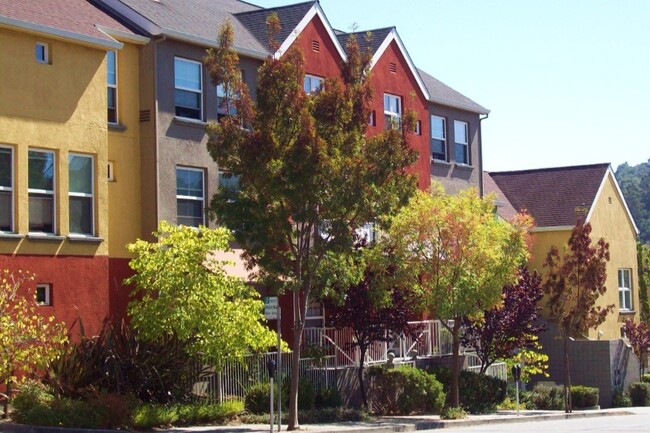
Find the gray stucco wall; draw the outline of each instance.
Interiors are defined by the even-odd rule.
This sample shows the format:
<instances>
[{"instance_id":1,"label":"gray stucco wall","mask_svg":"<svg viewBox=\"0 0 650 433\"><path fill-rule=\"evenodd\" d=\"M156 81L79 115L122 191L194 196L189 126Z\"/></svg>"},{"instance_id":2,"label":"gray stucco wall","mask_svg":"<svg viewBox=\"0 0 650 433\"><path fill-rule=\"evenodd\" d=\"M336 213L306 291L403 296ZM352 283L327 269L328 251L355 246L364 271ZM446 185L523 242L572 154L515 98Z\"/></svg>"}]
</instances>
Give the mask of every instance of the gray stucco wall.
<instances>
[{"instance_id":1,"label":"gray stucco wall","mask_svg":"<svg viewBox=\"0 0 650 433\"><path fill-rule=\"evenodd\" d=\"M600 392L600 407L611 407L613 394L616 389L626 389L629 384L639 380L639 362L629 346L621 339L615 340L578 340L569 342L570 377L572 385L582 385L596 387ZM537 377L534 380L545 381L552 381L563 385L564 379L562 341L555 338L557 334L552 327L539 337L544 351L549 357L549 378Z\"/></svg>"},{"instance_id":2,"label":"gray stucco wall","mask_svg":"<svg viewBox=\"0 0 650 433\"><path fill-rule=\"evenodd\" d=\"M448 158L447 162L435 160L431 163L431 180L440 182L444 187L447 193L454 194L469 187L481 188L480 182L482 169L481 148L480 119L478 114L430 103L429 108L429 114L445 118L447 129L447 150ZM455 138L454 133L454 120L462 121L468 123L469 136L470 165L457 164L455 160L454 149Z\"/></svg>"},{"instance_id":3,"label":"gray stucco wall","mask_svg":"<svg viewBox=\"0 0 650 433\"><path fill-rule=\"evenodd\" d=\"M166 40L156 45L157 85L158 104L157 123L158 144L157 155L158 172L157 177L158 221L166 220L176 224L176 166L182 166L200 169L205 171L205 203L207 207L211 198L216 193L218 186L218 168L207 151L207 136L205 132L206 122L217 120L216 105L216 86L212 84L204 64L202 68L203 90L203 122L190 122L179 119L175 115L174 58L179 57L203 63L203 59L206 54L205 48L171 40ZM255 97L257 70L262 61L246 58L240 58L240 67L244 72L244 77L254 99ZM212 221L209 226L215 226Z\"/></svg>"}]
</instances>

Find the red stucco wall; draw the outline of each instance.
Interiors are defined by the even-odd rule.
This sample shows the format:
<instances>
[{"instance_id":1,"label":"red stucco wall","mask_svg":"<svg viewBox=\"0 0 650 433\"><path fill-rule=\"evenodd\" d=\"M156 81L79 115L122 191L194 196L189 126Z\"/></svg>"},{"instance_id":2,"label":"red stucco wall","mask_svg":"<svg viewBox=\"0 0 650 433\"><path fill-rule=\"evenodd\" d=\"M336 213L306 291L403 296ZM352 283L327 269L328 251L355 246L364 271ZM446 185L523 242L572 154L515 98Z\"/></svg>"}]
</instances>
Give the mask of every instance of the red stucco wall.
<instances>
[{"instance_id":1,"label":"red stucco wall","mask_svg":"<svg viewBox=\"0 0 650 433\"><path fill-rule=\"evenodd\" d=\"M340 67L342 60L340 55L323 24L319 17L315 16L312 20L301 33L294 44L301 49L305 60L305 73L308 74L323 77L340 77L341 73ZM312 41L318 41L321 49L317 52L312 49Z\"/></svg>"},{"instance_id":2,"label":"red stucco wall","mask_svg":"<svg viewBox=\"0 0 650 433\"><path fill-rule=\"evenodd\" d=\"M104 319L109 314L108 277L108 257L104 256L85 257L80 256L20 255L0 255L0 268L15 271L21 270L32 272L36 280L28 283L33 290L37 283L51 283L51 306L45 306L37 307L37 311L41 314L48 317L54 315L57 321L64 322L73 338L78 337L79 333L79 319L83 324L86 335L91 335L99 329Z\"/></svg>"},{"instance_id":3,"label":"red stucco wall","mask_svg":"<svg viewBox=\"0 0 650 433\"><path fill-rule=\"evenodd\" d=\"M407 110L414 110L421 123L421 135L411 134L408 138L410 144L419 154L417 162L411 167L409 171L418 175L418 185L421 190L428 190L430 186L430 167L429 144L430 130L428 110L428 104L408 66L407 62L395 41L393 41L373 66L371 74L371 85L375 96L370 108L376 112L376 126L370 126L368 130L371 135L382 132L385 128L383 94L387 93L401 97L403 106L402 114ZM397 67L396 73L390 72L390 63L395 63Z\"/></svg>"},{"instance_id":4,"label":"red stucco wall","mask_svg":"<svg viewBox=\"0 0 650 433\"><path fill-rule=\"evenodd\" d=\"M108 285L109 293L109 312L111 317L119 320L126 316L126 310L131 292L132 287L124 285L123 280L135 274L129 266L130 259L122 258L109 258L108 264L109 268L109 281Z\"/></svg>"}]
</instances>

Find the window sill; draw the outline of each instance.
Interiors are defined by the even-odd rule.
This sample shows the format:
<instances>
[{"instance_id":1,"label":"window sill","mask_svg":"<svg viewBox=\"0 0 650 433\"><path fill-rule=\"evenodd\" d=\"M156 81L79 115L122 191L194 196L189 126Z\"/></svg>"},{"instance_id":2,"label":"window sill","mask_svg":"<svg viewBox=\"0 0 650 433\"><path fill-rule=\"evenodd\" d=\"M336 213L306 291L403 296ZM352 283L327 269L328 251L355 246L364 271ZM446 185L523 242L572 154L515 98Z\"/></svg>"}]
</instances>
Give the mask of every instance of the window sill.
<instances>
[{"instance_id":1,"label":"window sill","mask_svg":"<svg viewBox=\"0 0 650 433\"><path fill-rule=\"evenodd\" d=\"M469 171L474 169L475 168L471 165L460 163L454 163L454 164L456 168Z\"/></svg>"},{"instance_id":2,"label":"window sill","mask_svg":"<svg viewBox=\"0 0 650 433\"><path fill-rule=\"evenodd\" d=\"M65 236L59 236L51 234L39 233L28 233L26 237L30 240L38 241L53 242L61 242L65 240Z\"/></svg>"},{"instance_id":3,"label":"window sill","mask_svg":"<svg viewBox=\"0 0 650 433\"><path fill-rule=\"evenodd\" d=\"M127 130L127 127L124 125L120 123L116 124L112 123L108 123L108 129L112 131L121 132L123 132Z\"/></svg>"},{"instance_id":4,"label":"window sill","mask_svg":"<svg viewBox=\"0 0 650 433\"><path fill-rule=\"evenodd\" d=\"M204 127L208 125L208 123L201 120L174 116L174 121L178 123L196 127Z\"/></svg>"},{"instance_id":5,"label":"window sill","mask_svg":"<svg viewBox=\"0 0 650 433\"><path fill-rule=\"evenodd\" d=\"M632 315L636 314L636 311L634 310L619 310L619 314L624 315Z\"/></svg>"},{"instance_id":6,"label":"window sill","mask_svg":"<svg viewBox=\"0 0 650 433\"><path fill-rule=\"evenodd\" d=\"M0 240L20 240L24 238L25 237L23 234L9 233L0 233Z\"/></svg>"},{"instance_id":7,"label":"window sill","mask_svg":"<svg viewBox=\"0 0 650 433\"><path fill-rule=\"evenodd\" d=\"M100 243L104 241L104 239L100 237L93 236L75 235L68 235L68 240L73 243Z\"/></svg>"},{"instance_id":8,"label":"window sill","mask_svg":"<svg viewBox=\"0 0 650 433\"><path fill-rule=\"evenodd\" d=\"M435 165L439 165L451 167L452 165L453 164L449 162L444 160L436 159L432 158L431 160L431 164Z\"/></svg>"}]
</instances>

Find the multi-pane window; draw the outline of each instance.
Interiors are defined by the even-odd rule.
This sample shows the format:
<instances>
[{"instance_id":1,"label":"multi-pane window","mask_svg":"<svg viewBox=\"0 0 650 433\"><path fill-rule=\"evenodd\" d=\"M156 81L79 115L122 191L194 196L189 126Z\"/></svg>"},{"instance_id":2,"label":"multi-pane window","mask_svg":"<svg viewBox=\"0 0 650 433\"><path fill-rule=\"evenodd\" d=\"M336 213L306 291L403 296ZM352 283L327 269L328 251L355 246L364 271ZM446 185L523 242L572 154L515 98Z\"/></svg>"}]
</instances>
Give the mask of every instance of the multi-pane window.
<instances>
[{"instance_id":1,"label":"multi-pane window","mask_svg":"<svg viewBox=\"0 0 650 433\"><path fill-rule=\"evenodd\" d=\"M37 42L35 46L35 57L37 62L47 64L49 63L49 48L48 44L39 42Z\"/></svg>"},{"instance_id":2,"label":"multi-pane window","mask_svg":"<svg viewBox=\"0 0 650 433\"><path fill-rule=\"evenodd\" d=\"M204 171L200 169L177 167L176 171L177 187L177 223L183 225L197 227L204 223Z\"/></svg>"},{"instance_id":3,"label":"multi-pane window","mask_svg":"<svg viewBox=\"0 0 650 433\"><path fill-rule=\"evenodd\" d=\"M117 108L117 51L108 51L107 54L107 121L114 124L118 123Z\"/></svg>"},{"instance_id":4,"label":"multi-pane window","mask_svg":"<svg viewBox=\"0 0 650 433\"><path fill-rule=\"evenodd\" d=\"M310 75L305 75L304 82L304 92L308 94L315 93L322 89L324 82L324 78Z\"/></svg>"},{"instance_id":5,"label":"multi-pane window","mask_svg":"<svg viewBox=\"0 0 650 433\"><path fill-rule=\"evenodd\" d=\"M40 306L48 306L52 305L51 292L51 284L36 284L36 304Z\"/></svg>"},{"instance_id":6,"label":"multi-pane window","mask_svg":"<svg viewBox=\"0 0 650 433\"><path fill-rule=\"evenodd\" d=\"M175 58L174 64L175 80L175 115L180 117L192 119L202 120L202 76L201 72L202 66L200 62L179 58Z\"/></svg>"},{"instance_id":7,"label":"multi-pane window","mask_svg":"<svg viewBox=\"0 0 650 433\"><path fill-rule=\"evenodd\" d=\"M237 115L237 109L235 105L235 100L239 99L239 95L235 94L232 90L226 91L226 88L221 84L216 87L217 97L217 116L218 120L228 116L233 116Z\"/></svg>"},{"instance_id":8,"label":"multi-pane window","mask_svg":"<svg viewBox=\"0 0 650 433\"><path fill-rule=\"evenodd\" d=\"M71 234L94 235L94 175L93 177L94 167L93 158L89 156L70 154L68 167L69 169L69 231Z\"/></svg>"},{"instance_id":9,"label":"multi-pane window","mask_svg":"<svg viewBox=\"0 0 650 433\"><path fill-rule=\"evenodd\" d=\"M401 128L401 119L402 113L401 98L398 96L388 94L384 94L384 109L385 125L385 129L397 129Z\"/></svg>"},{"instance_id":10,"label":"multi-pane window","mask_svg":"<svg viewBox=\"0 0 650 433\"><path fill-rule=\"evenodd\" d=\"M447 161L447 153L446 130L446 118L431 115L431 157L436 160Z\"/></svg>"},{"instance_id":11,"label":"multi-pane window","mask_svg":"<svg viewBox=\"0 0 650 433\"><path fill-rule=\"evenodd\" d=\"M224 188L234 193L238 193L240 190L240 183L239 176L228 172L223 171L219 171L218 184L220 188Z\"/></svg>"},{"instance_id":12,"label":"multi-pane window","mask_svg":"<svg viewBox=\"0 0 650 433\"><path fill-rule=\"evenodd\" d=\"M13 156L12 149L7 147L0 147L0 232L13 232Z\"/></svg>"},{"instance_id":13,"label":"multi-pane window","mask_svg":"<svg viewBox=\"0 0 650 433\"><path fill-rule=\"evenodd\" d=\"M454 129L455 151L455 159L456 163L465 164L469 165L470 163L469 156L468 135L468 125L466 122L458 121L454 121Z\"/></svg>"},{"instance_id":14,"label":"multi-pane window","mask_svg":"<svg viewBox=\"0 0 650 433\"><path fill-rule=\"evenodd\" d=\"M314 328L323 327L325 323L325 313L324 308L321 302L317 301L312 301L307 308L305 316L305 328Z\"/></svg>"},{"instance_id":15,"label":"multi-pane window","mask_svg":"<svg viewBox=\"0 0 650 433\"><path fill-rule=\"evenodd\" d=\"M30 150L28 153L28 185L29 207L29 231L54 234L55 230L55 198L54 194L55 182L55 156L53 152L41 150Z\"/></svg>"},{"instance_id":16,"label":"multi-pane window","mask_svg":"<svg viewBox=\"0 0 650 433\"><path fill-rule=\"evenodd\" d=\"M632 290L631 269L618 269L618 280L619 302L619 306L620 310L632 310L633 307L632 302Z\"/></svg>"}]
</instances>

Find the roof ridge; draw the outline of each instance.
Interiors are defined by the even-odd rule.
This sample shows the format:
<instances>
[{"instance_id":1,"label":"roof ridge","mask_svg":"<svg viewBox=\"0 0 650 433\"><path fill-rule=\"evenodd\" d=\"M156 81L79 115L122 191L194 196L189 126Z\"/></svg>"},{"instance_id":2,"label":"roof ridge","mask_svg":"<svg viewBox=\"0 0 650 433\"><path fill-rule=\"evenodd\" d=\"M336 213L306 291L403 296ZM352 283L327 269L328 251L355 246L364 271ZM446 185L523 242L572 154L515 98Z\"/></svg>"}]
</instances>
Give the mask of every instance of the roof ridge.
<instances>
[{"instance_id":1,"label":"roof ridge","mask_svg":"<svg viewBox=\"0 0 650 433\"><path fill-rule=\"evenodd\" d=\"M488 171L489 175L518 174L533 173L554 171L565 170L583 169L594 168L605 168L611 166L611 163L593 163L595 164L574 165L554 167L548 167L529 169L518 170L500 171Z\"/></svg>"},{"instance_id":2,"label":"roof ridge","mask_svg":"<svg viewBox=\"0 0 650 433\"><path fill-rule=\"evenodd\" d=\"M250 14L254 14L264 12L271 12L284 9L311 4L320 3L316 0L312 0L308 1L303 2L286 5L269 8L265 8L261 7L257 10L246 11L232 14L233 16L237 17ZM252 5L258 7L260 6L254 5Z\"/></svg>"},{"instance_id":3,"label":"roof ridge","mask_svg":"<svg viewBox=\"0 0 650 433\"><path fill-rule=\"evenodd\" d=\"M351 32L343 32L340 34L341 36L345 35L349 36L350 35L364 34L365 33L378 31L385 30L389 30L396 29L396 26L389 26L385 27L371 29L363 30Z\"/></svg>"}]
</instances>

